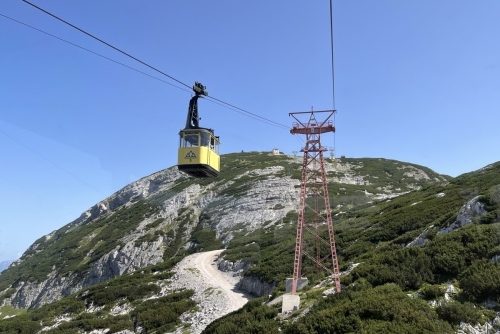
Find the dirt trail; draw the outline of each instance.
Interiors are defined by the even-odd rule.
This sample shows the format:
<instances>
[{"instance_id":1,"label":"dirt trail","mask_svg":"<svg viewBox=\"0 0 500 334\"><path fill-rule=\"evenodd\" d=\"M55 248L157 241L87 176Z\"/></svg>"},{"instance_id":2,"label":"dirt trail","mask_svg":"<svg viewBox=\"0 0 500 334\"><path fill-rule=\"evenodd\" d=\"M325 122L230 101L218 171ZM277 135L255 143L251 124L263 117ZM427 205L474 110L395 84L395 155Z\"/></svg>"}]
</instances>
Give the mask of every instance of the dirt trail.
<instances>
[{"instance_id":1,"label":"dirt trail","mask_svg":"<svg viewBox=\"0 0 500 334\"><path fill-rule=\"evenodd\" d=\"M196 302L198 306L197 310L184 313L180 318L181 322L185 325L176 329L172 334L182 334L186 333L186 325L189 327L188 332L192 334L199 334L212 322L219 318L244 306L251 297L243 293L236 291L235 287L239 279L228 273L217 270L216 260L223 250L216 250L207 252L193 254L186 257L177 264L174 270L175 274L168 286L168 291L178 291L184 289L194 290L194 294L191 298Z\"/></svg>"},{"instance_id":2,"label":"dirt trail","mask_svg":"<svg viewBox=\"0 0 500 334\"><path fill-rule=\"evenodd\" d=\"M202 276L206 279L208 284L213 285L217 287L226 294L229 300L229 313L244 306L250 298L249 296L241 292L236 291L235 286L237 282L235 279L228 274L217 269L215 261L219 255L223 250L217 250L208 252L198 253L193 255L193 262L192 266L199 269Z\"/></svg>"}]
</instances>

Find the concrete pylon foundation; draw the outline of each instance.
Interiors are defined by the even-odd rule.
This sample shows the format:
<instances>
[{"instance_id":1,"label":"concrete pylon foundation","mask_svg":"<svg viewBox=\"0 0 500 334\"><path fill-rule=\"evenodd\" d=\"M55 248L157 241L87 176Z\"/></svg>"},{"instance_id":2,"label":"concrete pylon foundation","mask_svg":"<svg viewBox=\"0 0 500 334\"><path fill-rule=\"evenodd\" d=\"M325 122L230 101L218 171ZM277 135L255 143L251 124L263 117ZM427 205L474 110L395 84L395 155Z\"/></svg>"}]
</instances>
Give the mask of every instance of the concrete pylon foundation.
<instances>
[{"instance_id":1,"label":"concrete pylon foundation","mask_svg":"<svg viewBox=\"0 0 500 334\"><path fill-rule=\"evenodd\" d=\"M284 295L283 296L282 309L282 313L288 313L299 309L300 303L300 297L297 295L286 294Z\"/></svg>"}]
</instances>

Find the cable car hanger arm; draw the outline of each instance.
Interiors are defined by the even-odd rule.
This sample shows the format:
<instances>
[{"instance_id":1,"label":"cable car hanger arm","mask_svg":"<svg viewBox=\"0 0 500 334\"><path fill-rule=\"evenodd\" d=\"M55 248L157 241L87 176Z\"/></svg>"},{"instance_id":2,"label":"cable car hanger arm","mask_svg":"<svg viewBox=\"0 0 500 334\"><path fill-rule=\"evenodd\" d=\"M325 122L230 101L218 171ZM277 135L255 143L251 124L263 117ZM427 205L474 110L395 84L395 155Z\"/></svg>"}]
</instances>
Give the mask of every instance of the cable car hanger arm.
<instances>
[{"instance_id":1,"label":"cable car hanger arm","mask_svg":"<svg viewBox=\"0 0 500 334\"><path fill-rule=\"evenodd\" d=\"M198 113L198 98L201 96L208 96L208 92L206 90L206 86L203 86L200 82L195 82L192 88L196 95L192 97L189 103L188 113L186 123L186 129L195 129L199 128L199 121L200 119Z\"/></svg>"}]
</instances>

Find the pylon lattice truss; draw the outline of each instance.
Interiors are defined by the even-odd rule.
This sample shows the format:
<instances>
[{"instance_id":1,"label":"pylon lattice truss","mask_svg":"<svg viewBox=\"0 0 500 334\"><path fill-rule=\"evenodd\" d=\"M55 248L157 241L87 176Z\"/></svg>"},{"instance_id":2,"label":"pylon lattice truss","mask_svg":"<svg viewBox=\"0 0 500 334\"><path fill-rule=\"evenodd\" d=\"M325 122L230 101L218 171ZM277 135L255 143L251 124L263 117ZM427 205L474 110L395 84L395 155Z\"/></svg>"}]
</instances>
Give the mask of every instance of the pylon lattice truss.
<instances>
[{"instance_id":1,"label":"pylon lattice truss","mask_svg":"<svg viewBox=\"0 0 500 334\"><path fill-rule=\"evenodd\" d=\"M302 176L301 180L294 263L291 294L296 295L298 281L303 275L303 259L307 258L319 268L331 274L337 292L341 291L340 280L340 275L336 250L333 222L331 214L330 202L323 153L329 149L322 146L320 140L321 134L336 131L333 122L329 120L336 110L327 110L323 111L297 112L288 114L296 119L290 132L307 136L305 146L301 150L303 154ZM316 114L328 115L324 121L318 122ZM307 121L300 121L308 115ZM329 235L326 241L325 234Z\"/></svg>"}]
</instances>

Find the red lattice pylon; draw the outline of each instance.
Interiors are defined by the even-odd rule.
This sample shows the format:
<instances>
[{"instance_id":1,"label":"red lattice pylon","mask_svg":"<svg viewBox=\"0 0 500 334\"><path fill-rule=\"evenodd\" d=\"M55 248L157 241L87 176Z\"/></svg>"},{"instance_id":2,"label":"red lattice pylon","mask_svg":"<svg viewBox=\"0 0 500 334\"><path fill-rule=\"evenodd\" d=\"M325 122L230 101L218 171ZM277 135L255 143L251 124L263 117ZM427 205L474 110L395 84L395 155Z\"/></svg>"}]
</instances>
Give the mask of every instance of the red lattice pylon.
<instances>
[{"instance_id":1,"label":"red lattice pylon","mask_svg":"<svg viewBox=\"0 0 500 334\"><path fill-rule=\"evenodd\" d=\"M341 291L339 266L336 251L334 232L323 154L327 149L321 145L320 138L322 133L335 132L335 128L333 122L329 120L336 110L328 110L324 111L298 112L288 114L296 119L290 132L294 134L301 134L306 136L305 146L301 150L304 154L303 159L297 227L295 252L291 294L296 295L298 281L302 276L302 269L303 258L306 257L314 262L319 267L329 272L335 284L336 292ZM320 113L330 113L323 122L318 122L315 116ZM328 233L329 241L325 240L322 236L325 226ZM307 121L302 121L298 118L305 117L306 113L309 117ZM310 254L311 250L316 254Z\"/></svg>"}]
</instances>

